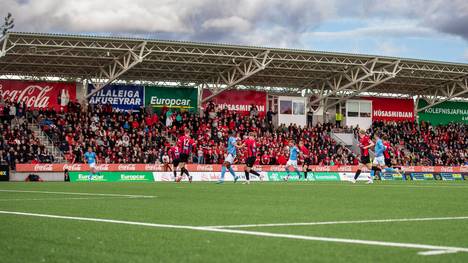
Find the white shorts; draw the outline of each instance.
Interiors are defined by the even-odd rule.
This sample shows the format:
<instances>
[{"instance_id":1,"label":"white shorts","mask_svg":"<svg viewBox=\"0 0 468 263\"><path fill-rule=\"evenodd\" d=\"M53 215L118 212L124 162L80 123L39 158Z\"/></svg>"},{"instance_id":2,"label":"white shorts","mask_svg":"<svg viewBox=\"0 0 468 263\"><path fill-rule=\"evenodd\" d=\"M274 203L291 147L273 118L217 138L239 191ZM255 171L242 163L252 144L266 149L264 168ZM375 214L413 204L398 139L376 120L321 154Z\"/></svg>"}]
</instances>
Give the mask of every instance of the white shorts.
<instances>
[{"instance_id":1,"label":"white shorts","mask_svg":"<svg viewBox=\"0 0 468 263\"><path fill-rule=\"evenodd\" d=\"M375 157L373 161L373 164L376 165L385 166L385 160L384 156L378 156L380 157Z\"/></svg>"},{"instance_id":2,"label":"white shorts","mask_svg":"<svg viewBox=\"0 0 468 263\"><path fill-rule=\"evenodd\" d=\"M96 163L88 163L89 167L91 168L95 168L96 167Z\"/></svg>"},{"instance_id":3,"label":"white shorts","mask_svg":"<svg viewBox=\"0 0 468 263\"><path fill-rule=\"evenodd\" d=\"M228 163L233 164L236 156L233 156L233 155L229 153L226 157L225 160L225 162L230 162Z\"/></svg>"},{"instance_id":4,"label":"white shorts","mask_svg":"<svg viewBox=\"0 0 468 263\"><path fill-rule=\"evenodd\" d=\"M288 160L286 165L289 166L293 166L294 168L298 168L297 161L298 160Z\"/></svg>"}]
</instances>

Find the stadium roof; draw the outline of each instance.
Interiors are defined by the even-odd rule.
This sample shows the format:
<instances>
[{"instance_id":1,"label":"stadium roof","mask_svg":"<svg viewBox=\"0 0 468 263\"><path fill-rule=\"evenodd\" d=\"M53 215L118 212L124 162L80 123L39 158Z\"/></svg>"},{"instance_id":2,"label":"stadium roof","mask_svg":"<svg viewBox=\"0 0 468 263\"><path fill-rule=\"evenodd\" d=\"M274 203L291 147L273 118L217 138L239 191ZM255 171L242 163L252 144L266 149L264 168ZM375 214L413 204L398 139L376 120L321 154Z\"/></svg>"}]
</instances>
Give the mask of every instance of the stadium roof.
<instances>
[{"instance_id":1,"label":"stadium roof","mask_svg":"<svg viewBox=\"0 0 468 263\"><path fill-rule=\"evenodd\" d=\"M11 32L0 38L0 78L15 76L31 79L61 78L68 80L90 80L98 89L114 81L147 81L151 82L170 81L203 85L213 90L216 94L237 85L260 87L277 87L281 90L301 91L314 96L313 103L321 102L329 98L337 98L341 101L364 92L379 94L401 94L405 96L419 96L425 98L431 106L449 99L468 98L468 64L442 62L392 57L261 47L146 39L92 36Z\"/></svg>"}]
</instances>

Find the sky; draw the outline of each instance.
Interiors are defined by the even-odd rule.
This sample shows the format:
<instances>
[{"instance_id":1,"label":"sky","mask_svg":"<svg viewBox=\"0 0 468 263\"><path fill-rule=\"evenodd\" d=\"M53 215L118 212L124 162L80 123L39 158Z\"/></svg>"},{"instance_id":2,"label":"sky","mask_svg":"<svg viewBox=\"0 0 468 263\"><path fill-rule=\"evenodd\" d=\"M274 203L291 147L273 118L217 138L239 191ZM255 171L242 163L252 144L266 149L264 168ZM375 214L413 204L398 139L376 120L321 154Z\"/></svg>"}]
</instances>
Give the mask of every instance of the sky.
<instances>
[{"instance_id":1,"label":"sky","mask_svg":"<svg viewBox=\"0 0 468 263\"><path fill-rule=\"evenodd\" d=\"M15 19L14 31L64 33L137 37L262 46L378 55L468 63L468 0L260 0L73 0L0 0L0 16L4 16L10 11Z\"/></svg>"}]
</instances>

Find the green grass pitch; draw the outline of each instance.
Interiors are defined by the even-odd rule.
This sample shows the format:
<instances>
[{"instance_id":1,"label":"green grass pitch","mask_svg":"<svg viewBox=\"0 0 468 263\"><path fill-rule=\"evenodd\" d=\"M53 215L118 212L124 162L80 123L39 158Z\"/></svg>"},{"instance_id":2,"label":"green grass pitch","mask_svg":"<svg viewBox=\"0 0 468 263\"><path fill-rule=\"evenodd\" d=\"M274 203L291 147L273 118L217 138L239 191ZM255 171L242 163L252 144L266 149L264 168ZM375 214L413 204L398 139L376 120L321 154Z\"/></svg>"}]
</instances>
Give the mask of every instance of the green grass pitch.
<instances>
[{"instance_id":1,"label":"green grass pitch","mask_svg":"<svg viewBox=\"0 0 468 263\"><path fill-rule=\"evenodd\" d=\"M468 187L468 182L377 182L373 185L358 184L354 185L342 182L326 183L254 183L247 185L228 183L221 185L208 183L0 183L0 262L247 262L468 262ZM252 224L287 223L301 223L306 222L331 222L327 224L264 226L221 228L220 232L207 229L190 228L194 226L222 226ZM463 248L467 250L436 255L420 255L420 252L435 251L435 254L445 249L425 249L406 247L413 244ZM332 223L339 221L428 218L452 218L452 219L417 221L354 223ZM338 238L338 241L324 240L306 240L303 236L317 238ZM71 217L67 218L38 217L36 214ZM107 221L99 222L95 219L127 221L123 224ZM363 244L347 243L341 240L363 241ZM380 245L367 244L368 241L377 241ZM92 221L83 221L76 217L88 218ZM27 214L20 215L9 212L22 212ZM138 223L148 223L161 225L142 225ZM93 193L87 195L65 193Z\"/></svg>"}]
</instances>

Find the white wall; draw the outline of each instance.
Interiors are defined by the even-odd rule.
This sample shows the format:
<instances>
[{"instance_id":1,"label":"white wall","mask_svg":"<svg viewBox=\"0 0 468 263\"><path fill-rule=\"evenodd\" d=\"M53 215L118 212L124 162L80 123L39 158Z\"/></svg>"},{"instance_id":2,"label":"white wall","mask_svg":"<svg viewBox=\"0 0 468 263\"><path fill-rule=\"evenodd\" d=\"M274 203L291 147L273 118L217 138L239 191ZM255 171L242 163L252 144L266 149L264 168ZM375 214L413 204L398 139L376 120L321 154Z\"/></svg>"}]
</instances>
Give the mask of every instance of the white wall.
<instances>
[{"instance_id":1,"label":"white wall","mask_svg":"<svg viewBox=\"0 0 468 263\"><path fill-rule=\"evenodd\" d=\"M279 125L283 124L287 125L294 124L294 123L298 125L303 127L306 126L307 122L307 117L306 98L304 97L295 97L283 96L279 96L278 99L278 106L279 104L278 113L278 123ZM292 106L295 103L302 103L303 105L303 114L282 114L281 111L281 101L287 101L291 102Z\"/></svg>"},{"instance_id":2,"label":"white wall","mask_svg":"<svg viewBox=\"0 0 468 263\"><path fill-rule=\"evenodd\" d=\"M347 126L351 126L356 127L358 124L360 128L367 129L372 125L372 101L366 100L348 100L346 103L346 111L345 122ZM357 111L359 116L350 116L350 112L356 112ZM369 116L361 116L366 113ZM356 106L357 104L357 108L355 108Z\"/></svg>"}]
</instances>

